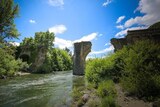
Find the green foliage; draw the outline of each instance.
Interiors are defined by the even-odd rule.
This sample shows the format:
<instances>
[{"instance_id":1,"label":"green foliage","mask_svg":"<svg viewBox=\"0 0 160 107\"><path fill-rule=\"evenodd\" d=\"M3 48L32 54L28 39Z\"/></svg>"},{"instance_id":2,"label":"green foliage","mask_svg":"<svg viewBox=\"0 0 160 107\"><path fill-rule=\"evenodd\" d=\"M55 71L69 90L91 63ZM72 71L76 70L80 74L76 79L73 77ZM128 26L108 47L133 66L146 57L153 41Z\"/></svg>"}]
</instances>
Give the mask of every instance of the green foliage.
<instances>
[{"instance_id":1,"label":"green foliage","mask_svg":"<svg viewBox=\"0 0 160 107\"><path fill-rule=\"evenodd\" d=\"M160 46L151 41L147 40L143 41L141 41L137 42L133 45L125 47L121 50L120 50L113 54L104 58L100 58L92 59L87 62L86 69L86 78L89 82L93 83L97 86L99 86L101 81L104 80L111 78L114 82L119 80L120 78L123 87L131 94L137 95L137 96L146 98L151 99L155 98L155 96L159 96L160 94ZM102 92L104 91L99 91L100 96L104 96L106 94ZM100 85L99 90L101 87Z\"/></svg>"},{"instance_id":2,"label":"green foliage","mask_svg":"<svg viewBox=\"0 0 160 107\"><path fill-rule=\"evenodd\" d=\"M128 51L128 56L124 58L124 62L125 64L124 69L124 73L122 79L121 79L123 87L129 92L138 96L142 97L146 96L144 97L156 96L160 94L160 46L155 44L152 42L148 40L146 41L137 42L135 45L131 46L130 47Z\"/></svg>"},{"instance_id":3,"label":"green foliage","mask_svg":"<svg viewBox=\"0 0 160 107\"><path fill-rule=\"evenodd\" d=\"M50 33L49 31L45 32L36 32L35 34L35 38L34 42L35 40L35 44L39 49L40 46L44 46L47 50L48 49L52 48L53 44L54 46L53 42L55 37L54 33ZM32 43L31 41L30 43Z\"/></svg>"},{"instance_id":4,"label":"green foliage","mask_svg":"<svg viewBox=\"0 0 160 107\"><path fill-rule=\"evenodd\" d=\"M44 73L55 71L64 71L71 70L72 68L72 63L71 56L64 50L56 48L53 48L49 50L51 51L47 54L44 64L39 68L39 72Z\"/></svg>"},{"instance_id":5,"label":"green foliage","mask_svg":"<svg viewBox=\"0 0 160 107\"><path fill-rule=\"evenodd\" d=\"M110 95L108 96L103 98L101 101L100 107L118 107L118 105L117 105L114 97Z\"/></svg>"},{"instance_id":6,"label":"green foliage","mask_svg":"<svg viewBox=\"0 0 160 107\"><path fill-rule=\"evenodd\" d=\"M116 95L116 93L113 81L111 80L106 80L108 81L104 81L100 82L98 87L97 92L98 96L102 97L102 98L107 96L111 96L115 97Z\"/></svg>"},{"instance_id":7,"label":"green foliage","mask_svg":"<svg viewBox=\"0 0 160 107\"><path fill-rule=\"evenodd\" d=\"M18 5L15 5L13 0L1 0L0 3L0 78L4 78L6 76L14 76L15 72L19 71L20 70L27 69L28 67L29 66L25 63L21 63L23 62L20 60L15 60L14 55L15 47L8 43L8 41L5 41L14 38L18 38L19 34L15 26L14 22L14 18L16 18L18 14L19 9Z\"/></svg>"},{"instance_id":8,"label":"green foliage","mask_svg":"<svg viewBox=\"0 0 160 107\"><path fill-rule=\"evenodd\" d=\"M80 98L81 100L81 98L83 94L81 88L78 88L74 87L71 95L74 101L78 101Z\"/></svg>"},{"instance_id":9,"label":"green foliage","mask_svg":"<svg viewBox=\"0 0 160 107\"><path fill-rule=\"evenodd\" d=\"M18 64L19 70L17 71L27 71L29 67L30 66L26 63L28 62L24 62L20 59L16 60Z\"/></svg>"},{"instance_id":10,"label":"green foliage","mask_svg":"<svg viewBox=\"0 0 160 107\"><path fill-rule=\"evenodd\" d=\"M44 53L46 54L44 63L37 69L37 72L42 73L48 73L54 71L62 71L71 70L72 68L72 62L70 53L69 49L66 48L65 50L60 49L52 47L55 45L53 44L54 38L55 38L53 33L49 33L48 31L46 32L39 32L35 33L35 38L29 37L31 38L25 38L18 48L17 49L16 56L20 56L19 55L22 50L30 51L31 53L31 58L29 58L29 61L26 61L30 64L34 63L38 55L41 48L43 48ZM22 57L23 60L26 58Z\"/></svg>"},{"instance_id":11,"label":"green foliage","mask_svg":"<svg viewBox=\"0 0 160 107\"><path fill-rule=\"evenodd\" d=\"M117 107L117 105L115 100L116 96L116 92L114 84L112 80L106 80L108 81L103 81L99 83L97 91L98 96L102 99L101 100L100 107Z\"/></svg>"},{"instance_id":12,"label":"green foliage","mask_svg":"<svg viewBox=\"0 0 160 107\"><path fill-rule=\"evenodd\" d=\"M8 75L9 76L13 75L13 72L18 69L17 62L15 61L13 56L7 53L6 52L4 49L0 48L0 76L2 77L4 75Z\"/></svg>"},{"instance_id":13,"label":"green foliage","mask_svg":"<svg viewBox=\"0 0 160 107\"><path fill-rule=\"evenodd\" d=\"M100 82L102 78L103 77L100 77L104 75L100 75L105 71L106 66L105 65L105 59L95 58L97 59L92 59L88 61L86 65L85 76L89 82L93 83L98 84L98 82Z\"/></svg>"},{"instance_id":14,"label":"green foliage","mask_svg":"<svg viewBox=\"0 0 160 107\"><path fill-rule=\"evenodd\" d=\"M33 57L29 58L29 59L28 63L30 64L34 62L36 57L37 57L37 55L39 51L39 49L43 47L45 49L46 53L53 47L51 46L54 46L53 42L55 37L53 33L51 33L48 31L46 32L37 32L36 31L35 36L34 38L30 37L31 38L25 38L22 43L21 43L19 47L17 47L17 49L16 56L20 56L19 55L22 50L26 50L27 52L27 50L31 52L31 56Z\"/></svg>"},{"instance_id":15,"label":"green foliage","mask_svg":"<svg viewBox=\"0 0 160 107\"><path fill-rule=\"evenodd\" d=\"M17 17L19 9L18 5L15 5L13 0L1 0L0 3L0 42L2 42L5 40L3 39L10 38L16 38L20 35L19 34L16 28L15 29L14 18Z\"/></svg>"},{"instance_id":16,"label":"green foliage","mask_svg":"<svg viewBox=\"0 0 160 107\"><path fill-rule=\"evenodd\" d=\"M123 65L123 61L121 60L122 56L121 58L121 53L119 52L116 54L112 54L108 56L104 57L106 58L101 58L91 59L87 61L86 68L85 76L89 82L94 83L96 85L98 85L99 82L106 79L113 79L115 82L119 80L120 75L121 77L122 66L120 65Z\"/></svg>"},{"instance_id":17,"label":"green foliage","mask_svg":"<svg viewBox=\"0 0 160 107\"><path fill-rule=\"evenodd\" d=\"M15 58L4 49L2 48L0 48L0 78L3 78L5 76L14 76L15 72L16 72L25 68L27 68L27 65L20 60L15 60Z\"/></svg>"}]
</instances>

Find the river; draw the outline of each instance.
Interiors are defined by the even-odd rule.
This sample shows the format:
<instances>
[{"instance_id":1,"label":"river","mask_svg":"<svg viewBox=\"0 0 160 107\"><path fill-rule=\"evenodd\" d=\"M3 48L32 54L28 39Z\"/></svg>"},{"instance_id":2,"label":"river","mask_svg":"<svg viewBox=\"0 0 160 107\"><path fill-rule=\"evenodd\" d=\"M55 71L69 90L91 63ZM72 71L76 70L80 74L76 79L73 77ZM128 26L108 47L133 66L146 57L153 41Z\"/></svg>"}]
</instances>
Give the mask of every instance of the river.
<instances>
[{"instance_id":1,"label":"river","mask_svg":"<svg viewBox=\"0 0 160 107\"><path fill-rule=\"evenodd\" d=\"M84 85L84 77L77 76L73 76L72 73L72 71L61 71L63 72L58 72L54 74L33 74L17 77L11 79L1 80L0 81L0 107L70 107L72 100L71 93L74 86L75 85Z\"/></svg>"}]
</instances>

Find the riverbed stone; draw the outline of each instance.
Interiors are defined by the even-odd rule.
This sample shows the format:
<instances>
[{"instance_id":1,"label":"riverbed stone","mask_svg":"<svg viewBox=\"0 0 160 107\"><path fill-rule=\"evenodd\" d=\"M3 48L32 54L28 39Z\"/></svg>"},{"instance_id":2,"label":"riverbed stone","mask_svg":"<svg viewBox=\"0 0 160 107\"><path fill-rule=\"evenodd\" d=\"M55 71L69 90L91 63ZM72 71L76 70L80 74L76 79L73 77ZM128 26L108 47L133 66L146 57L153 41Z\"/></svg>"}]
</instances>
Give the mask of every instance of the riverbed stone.
<instances>
[{"instance_id":1,"label":"riverbed stone","mask_svg":"<svg viewBox=\"0 0 160 107\"><path fill-rule=\"evenodd\" d=\"M87 56L90 51L91 53L91 46L92 46L91 42L87 41L83 42L80 42L74 43L74 49L73 64L73 75L84 75L85 66L85 62L86 56Z\"/></svg>"},{"instance_id":2,"label":"riverbed stone","mask_svg":"<svg viewBox=\"0 0 160 107\"><path fill-rule=\"evenodd\" d=\"M85 102L87 102L89 98L89 94L85 94L82 96L82 100Z\"/></svg>"}]
</instances>

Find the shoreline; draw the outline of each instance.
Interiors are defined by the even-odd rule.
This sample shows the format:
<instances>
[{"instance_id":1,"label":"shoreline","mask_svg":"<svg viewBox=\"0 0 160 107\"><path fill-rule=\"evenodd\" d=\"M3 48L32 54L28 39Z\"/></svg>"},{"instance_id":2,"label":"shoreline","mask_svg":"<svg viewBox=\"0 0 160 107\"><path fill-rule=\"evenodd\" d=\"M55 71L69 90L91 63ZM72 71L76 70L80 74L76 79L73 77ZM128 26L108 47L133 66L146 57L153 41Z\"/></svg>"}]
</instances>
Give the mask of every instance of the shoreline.
<instances>
[{"instance_id":1,"label":"shoreline","mask_svg":"<svg viewBox=\"0 0 160 107\"><path fill-rule=\"evenodd\" d=\"M32 74L28 72L17 72L16 71L15 76L22 76Z\"/></svg>"},{"instance_id":2,"label":"shoreline","mask_svg":"<svg viewBox=\"0 0 160 107\"><path fill-rule=\"evenodd\" d=\"M2 80L5 79L3 80L8 79L20 76L30 75L32 73L26 72L19 72L21 71L17 72L12 76L10 76L2 75L0 78L0 80Z\"/></svg>"}]
</instances>

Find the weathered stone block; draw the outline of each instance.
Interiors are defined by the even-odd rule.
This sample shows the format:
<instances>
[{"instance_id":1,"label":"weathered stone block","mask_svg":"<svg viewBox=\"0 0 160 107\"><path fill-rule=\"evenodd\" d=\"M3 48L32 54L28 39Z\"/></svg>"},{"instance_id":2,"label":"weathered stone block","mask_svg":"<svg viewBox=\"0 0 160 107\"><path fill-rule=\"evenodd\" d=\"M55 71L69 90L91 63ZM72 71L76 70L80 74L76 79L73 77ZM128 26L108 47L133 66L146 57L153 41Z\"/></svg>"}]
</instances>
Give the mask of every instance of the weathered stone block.
<instances>
[{"instance_id":1,"label":"weathered stone block","mask_svg":"<svg viewBox=\"0 0 160 107\"><path fill-rule=\"evenodd\" d=\"M91 42L87 42L89 41L85 42L80 42L74 43L74 49L73 64L73 75L84 75L85 65L85 61L86 57L91 50L91 46L92 46Z\"/></svg>"}]
</instances>

